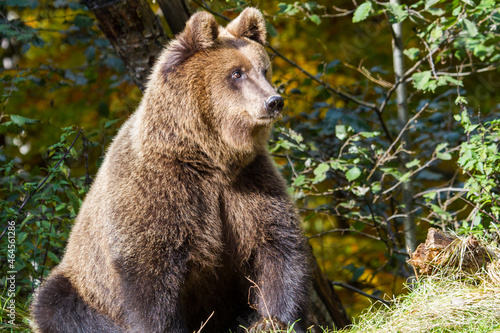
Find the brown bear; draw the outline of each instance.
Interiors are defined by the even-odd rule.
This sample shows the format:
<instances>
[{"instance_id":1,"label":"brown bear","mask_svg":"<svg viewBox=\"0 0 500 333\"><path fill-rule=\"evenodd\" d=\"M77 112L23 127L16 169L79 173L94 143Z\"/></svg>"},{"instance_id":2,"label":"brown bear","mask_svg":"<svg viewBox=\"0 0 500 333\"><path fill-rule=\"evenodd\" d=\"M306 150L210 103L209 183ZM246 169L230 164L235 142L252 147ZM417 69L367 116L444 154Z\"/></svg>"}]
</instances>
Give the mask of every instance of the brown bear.
<instances>
[{"instance_id":1,"label":"brown bear","mask_svg":"<svg viewBox=\"0 0 500 333\"><path fill-rule=\"evenodd\" d=\"M204 322L203 332L235 332L241 324L253 331L267 331L293 325L296 332L305 332L302 318L306 315L310 278L310 249L301 231L296 210L287 194L285 182L276 169L266 147L272 125L281 115L283 100L272 86L270 60L265 50L266 33L263 15L255 8L247 8L225 28L219 27L213 16L205 12L194 14L187 23L184 31L166 47L154 66L143 98L137 110L122 127L107 152L105 160L82 206L72 231L64 258L37 291L32 309L33 326L36 332L153 332L184 333L197 331Z\"/></svg>"}]
</instances>

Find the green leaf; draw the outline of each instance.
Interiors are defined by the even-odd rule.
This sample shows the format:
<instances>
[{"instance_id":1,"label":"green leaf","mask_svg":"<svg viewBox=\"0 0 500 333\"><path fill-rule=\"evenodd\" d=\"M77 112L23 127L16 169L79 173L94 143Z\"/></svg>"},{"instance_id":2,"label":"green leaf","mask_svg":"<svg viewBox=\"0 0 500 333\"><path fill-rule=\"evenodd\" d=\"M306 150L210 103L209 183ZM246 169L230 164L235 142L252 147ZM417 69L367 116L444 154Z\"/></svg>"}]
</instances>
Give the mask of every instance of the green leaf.
<instances>
[{"instance_id":1,"label":"green leaf","mask_svg":"<svg viewBox=\"0 0 500 333\"><path fill-rule=\"evenodd\" d=\"M365 268L363 267L358 267L353 271L353 275L351 279L351 282L354 282L358 280L363 274L365 270Z\"/></svg>"},{"instance_id":2,"label":"green leaf","mask_svg":"<svg viewBox=\"0 0 500 333\"><path fill-rule=\"evenodd\" d=\"M314 184L321 182L326 179L326 174L330 169L330 165L326 163L320 163L315 169L313 173L314 173L315 177L313 181Z\"/></svg>"},{"instance_id":3,"label":"green leaf","mask_svg":"<svg viewBox=\"0 0 500 333\"><path fill-rule=\"evenodd\" d=\"M340 140L344 140L347 136L347 126L343 125L336 125L335 128L336 137Z\"/></svg>"},{"instance_id":4,"label":"green leaf","mask_svg":"<svg viewBox=\"0 0 500 333\"><path fill-rule=\"evenodd\" d=\"M411 49L406 49L402 52L411 60L415 60L419 57L420 53L420 49L416 48L409 48Z\"/></svg>"},{"instance_id":5,"label":"green leaf","mask_svg":"<svg viewBox=\"0 0 500 333\"><path fill-rule=\"evenodd\" d=\"M439 8L430 8L427 10L431 15L436 16L441 16L445 14L446 13L443 9Z\"/></svg>"},{"instance_id":6,"label":"green leaf","mask_svg":"<svg viewBox=\"0 0 500 333\"><path fill-rule=\"evenodd\" d=\"M295 178L292 184L295 187L300 187L307 183L307 177L306 179L305 175L299 175L299 176Z\"/></svg>"},{"instance_id":7,"label":"green leaf","mask_svg":"<svg viewBox=\"0 0 500 333\"><path fill-rule=\"evenodd\" d=\"M384 5L387 7L389 14L389 20L391 24L398 23L403 21L407 18L408 14L408 12L405 5L395 5L388 3Z\"/></svg>"},{"instance_id":8,"label":"green leaf","mask_svg":"<svg viewBox=\"0 0 500 333\"><path fill-rule=\"evenodd\" d=\"M119 119L113 119L115 120L110 120L105 122L104 126L106 129L111 127L111 126L119 121Z\"/></svg>"},{"instance_id":9,"label":"green leaf","mask_svg":"<svg viewBox=\"0 0 500 333\"><path fill-rule=\"evenodd\" d=\"M452 15L456 17L459 16L462 10L462 6L457 6L454 10L453 8Z\"/></svg>"},{"instance_id":10,"label":"green leaf","mask_svg":"<svg viewBox=\"0 0 500 333\"><path fill-rule=\"evenodd\" d=\"M413 83L416 89L423 90L430 79L431 77L431 71L423 71L425 72L416 73L412 75L413 80L414 79Z\"/></svg>"},{"instance_id":11,"label":"green leaf","mask_svg":"<svg viewBox=\"0 0 500 333\"><path fill-rule=\"evenodd\" d=\"M355 229L357 231L362 231L366 226L366 224L361 221L357 220L359 221L354 222L352 225L353 229Z\"/></svg>"},{"instance_id":12,"label":"green leaf","mask_svg":"<svg viewBox=\"0 0 500 333\"><path fill-rule=\"evenodd\" d=\"M449 83L456 86L463 86L463 82L460 80L458 80L449 75L443 75L439 77L445 82ZM443 85L445 85L444 83Z\"/></svg>"},{"instance_id":13,"label":"green leaf","mask_svg":"<svg viewBox=\"0 0 500 333\"><path fill-rule=\"evenodd\" d=\"M268 22L266 22L266 29L270 36L272 37L276 37L278 34L276 30L272 24Z\"/></svg>"},{"instance_id":14,"label":"green leaf","mask_svg":"<svg viewBox=\"0 0 500 333\"><path fill-rule=\"evenodd\" d=\"M461 1L467 4L467 5L472 6L474 7L475 5L474 1L470 0L463 0Z\"/></svg>"},{"instance_id":15,"label":"green leaf","mask_svg":"<svg viewBox=\"0 0 500 333\"><path fill-rule=\"evenodd\" d=\"M362 4L355 10L352 21L353 23L357 23L362 21L366 19L369 15L372 10L372 3L368 1Z\"/></svg>"},{"instance_id":16,"label":"green leaf","mask_svg":"<svg viewBox=\"0 0 500 333\"><path fill-rule=\"evenodd\" d=\"M411 168L415 166L419 166L420 164L420 160L416 158L410 162L406 163L406 168Z\"/></svg>"},{"instance_id":17,"label":"green leaf","mask_svg":"<svg viewBox=\"0 0 500 333\"><path fill-rule=\"evenodd\" d=\"M464 22L466 30L467 31L469 36L472 37L473 37L477 36L478 32L478 30L475 24L466 18L464 18L463 22Z\"/></svg>"},{"instance_id":18,"label":"green leaf","mask_svg":"<svg viewBox=\"0 0 500 333\"><path fill-rule=\"evenodd\" d=\"M399 181L403 183L407 182L410 178L411 174L411 171L409 171L399 177L398 180Z\"/></svg>"},{"instance_id":19,"label":"green leaf","mask_svg":"<svg viewBox=\"0 0 500 333\"><path fill-rule=\"evenodd\" d=\"M381 186L380 182L375 182L371 184L371 191L376 194L381 191Z\"/></svg>"},{"instance_id":20,"label":"green leaf","mask_svg":"<svg viewBox=\"0 0 500 333\"><path fill-rule=\"evenodd\" d=\"M425 9L427 10L429 9L434 5L439 2L441 1L439 0L426 0L425 3Z\"/></svg>"},{"instance_id":21,"label":"green leaf","mask_svg":"<svg viewBox=\"0 0 500 333\"><path fill-rule=\"evenodd\" d=\"M280 14L285 13L285 12L287 9L289 5L290 4L283 3L279 3L278 6L279 9L278 14Z\"/></svg>"},{"instance_id":22,"label":"green leaf","mask_svg":"<svg viewBox=\"0 0 500 333\"><path fill-rule=\"evenodd\" d=\"M60 261L60 260L52 251L48 251L47 255L54 261L54 263L58 264Z\"/></svg>"},{"instance_id":23,"label":"green leaf","mask_svg":"<svg viewBox=\"0 0 500 333\"><path fill-rule=\"evenodd\" d=\"M361 174L361 170L357 167L354 167L352 168L345 173L347 174L345 174L348 181L352 181L358 178Z\"/></svg>"},{"instance_id":24,"label":"green leaf","mask_svg":"<svg viewBox=\"0 0 500 333\"><path fill-rule=\"evenodd\" d=\"M318 25L322 22L321 18L318 15L314 14L310 16L309 19L313 22Z\"/></svg>"},{"instance_id":25,"label":"green leaf","mask_svg":"<svg viewBox=\"0 0 500 333\"><path fill-rule=\"evenodd\" d=\"M446 142L442 143L441 143L436 146L435 151L438 152L436 151L441 151L445 149L448 145L448 143Z\"/></svg>"},{"instance_id":26,"label":"green leaf","mask_svg":"<svg viewBox=\"0 0 500 333\"><path fill-rule=\"evenodd\" d=\"M94 23L93 19L85 15L81 14L77 14L74 19L74 23L77 27L82 28L86 28L92 26Z\"/></svg>"},{"instance_id":27,"label":"green leaf","mask_svg":"<svg viewBox=\"0 0 500 333\"><path fill-rule=\"evenodd\" d=\"M490 53L488 48L483 44L479 44L474 47L474 51L473 52L476 57L480 58L481 61L484 61L486 57Z\"/></svg>"},{"instance_id":28,"label":"green leaf","mask_svg":"<svg viewBox=\"0 0 500 333\"><path fill-rule=\"evenodd\" d=\"M317 176L326 173L330 168L329 164L325 163L320 163L315 169L313 173Z\"/></svg>"},{"instance_id":29,"label":"green leaf","mask_svg":"<svg viewBox=\"0 0 500 333\"><path fill-rule=\"evenodd\" d=\"M476 226L480 225L482 220L482 216L479 214L478 214L474 217L473 224L475 226Z\"/></svg>"},{"instance_id":30,"label":"green leaf","mask_svg":"<svg viewBox=\"0 0 500 333\"><path fill-rule=\"evenodd\" d=\"M67 188L66 189L65 191L72 204L73 209L76 215L77 214L78 214L80 208L81 202L81 201L75 194L71 189Z\"/></svg>"},{"instance_id":31,"label":"green leaf","mask_svg":"<svg viewBox=\"0 0 500 333\"><path fill-rule=\"evenodd\" d=\"M16 124L12 121L7 121L9 122L1 123L0 126L0 134L8 133L12 133L17 134L21 133L22 129L21 127Z\"/></svg>"},{"instance_id":32,"label":"green leaf","mask_svg":"<svg viewBox=\"0 0 500 333\"><path fill-rule=\"evenodd\" d=\"M331 162L330 161L330 165L331 169L336 170L342 170L342 171L346 170L346 167L343 165L342 165L340 161L336 160L335 160Z\"/></svg>"},{"instance_id":33,"label":"green leaf","mask_svg":"<svg viewBox=\"0 0 500 333\"><path fill-rule=\"evenodd\" d=\"M36 0L6 0L5 3L7 6L14 7L18 7L22 8L29 7L32 9L35 9L38 5L38 1Z\"/></svg>"},{"instance_id":34,"label":"green leaf","mask_svg":"<svg viewBox=\"0 0 500 333\"><path fill-rule=\"evenodd\" d=\"M21 127L26 124L29 125L41 122L39 120L33 119L28 118L17 115L10 115L10 118L12 122Z\"/></svg>"},{"instance_id":35,"label":"green leaf","mask_svg":"<svg viewBox=\"0 0 500 333\"><path fill-rule=\"evenodd\" d=\"M298 13L299 10L292 4L281 3L279 4L278 5L279 10L280 9L278 13L281 14L287 14L292 16Z\"/></svg>"},{"instance_id":36,"label":"green leaf","mask_svg":"<svg viewBox=\"0 0 500 333\"><path fill-rule=\"evenodd\" d=\"M479 127L479 124L466 124L465 123L464 128L467 134L468 133L469 133L473 131L478 127Z\"/></svg>"},{"instance_id":37,"label":"green leaf","mask_svg":"<svg viewBox=\"0 0 500 333\"><path fill-rule=\"evenodd\" d=\"M430 200L434 200L436 198L437 194L437 192L431 192L424 194L423 197Z\"/></svg>"},{"instance_id":38,"label":"green leaf","mask_svg":"<svg viewBox=\"0 0 500 333\"><path fill-rule=\"evenodd\" d=\"M360 132L359 134L365 138L371 138L376 137L380 135L380 132L374 131L376 132Z\"/></svg>"},{"instance_id":39,"label":"green leaf","mask_svg":"<svg viewBox=\"0 0 500 333\"><path fill-rule=\"evenodd\" d=\"M439 42L443 35L443 31L441 26L437 25L434 29L433 28L430 34L430 41L433 42Z\"/></svg>"},{"instance_id":40,"label":"green leaf","mask_svg":"<svg viewBox=\"0 0 500 333\"><path fill-rule=\"evenodd\" d=\"M26 232L21 232L17 235L17 239L16 240L18 244L19 244L23 243L26 239L28 235L28 233Z\"/></svg>"},{"instance_id":41,"label":"green leaf","mask_svg":"<svg viewBox=\"0 0 500 333\"><path fill-rule=\"evenodd\" d=\"M318 3L314 1L312 1L305 3L304 6L308 11L313 11L318 7Z\"/></svg>"},{"instance_id":42,"label":"green leaf","mask_svg":"<svg viewBox=\"0 0 500 333\"><path fill-rule=\"evenodd\" d=\"M436 154L437 157L442 160L450 160L452 159L452 155L450 153L444 152L442 151L445 150L448 145L447 141L438 145L437 146L435 150Z\"/></svg>"}]
</instances>

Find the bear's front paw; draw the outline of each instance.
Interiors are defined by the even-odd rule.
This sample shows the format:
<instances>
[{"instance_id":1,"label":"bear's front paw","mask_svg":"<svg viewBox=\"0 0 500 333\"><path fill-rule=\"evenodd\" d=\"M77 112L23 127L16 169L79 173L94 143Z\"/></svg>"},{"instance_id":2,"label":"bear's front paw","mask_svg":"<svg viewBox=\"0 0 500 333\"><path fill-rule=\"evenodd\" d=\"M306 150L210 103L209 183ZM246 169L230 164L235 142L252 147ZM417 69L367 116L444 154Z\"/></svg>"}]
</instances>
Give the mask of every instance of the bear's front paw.
<instances>
[{"instance_id":1,"label":"bear's front paw","mask_svg":"<svg viewBox=\"0 0 500 333\"><path fill-rule=\"evenodd\" d=\"M287 326L275 318L273 317L263 317L256 322L252 324L249 328L245 328L242 332L249 333L272 332L276 332L285 331L286 333Z\"/></svg>"}]
</instances>

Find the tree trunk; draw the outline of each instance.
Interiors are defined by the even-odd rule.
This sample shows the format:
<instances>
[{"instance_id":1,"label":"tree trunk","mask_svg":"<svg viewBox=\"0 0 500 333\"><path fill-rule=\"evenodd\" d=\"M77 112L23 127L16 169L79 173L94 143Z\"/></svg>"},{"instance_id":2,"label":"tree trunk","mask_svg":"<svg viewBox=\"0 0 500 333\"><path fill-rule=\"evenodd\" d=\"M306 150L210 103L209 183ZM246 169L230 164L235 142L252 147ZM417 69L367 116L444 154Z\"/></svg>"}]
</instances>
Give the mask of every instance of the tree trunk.
<instances>
[{"instance_id":1,"label":"tree trunk","mask_svg":"<svg viewBox=\"0 0 500 333\"><path fill-rule=\"evenodd\" d=\"M191 14L184 0L158 0L158 3L169 26L173 34L176 35L184 29L186 21L188 20Z\"/></svg>"},{"instance_id":2,"label":"tree trunk","mask_svg":"<svg viewBox=\"0 0 500 333\"><path fill-rule=\"evenodd\" d=\"M404 80L404 74L405 70L404 63L404 56L403 52L404 48L402 38L402 24L400 22L392 24L393 38L393 65L395 74L396 84L398 84L396 92L397 96L397 100L398 118L401 130L403 129L409 119L408 113L406 84ZM413 252L416 248L416 227L413 214L413 188L411 179L403 184L403 189L404 219L404 231L406 247ZM402 151L401 160L401 167L403 175L408 171L405 166L408 161L408 154ZM405 131L402 136L403 146L404 149L409 149L410 145L410 139L409 132ZM399 5L399 0L389 0L392 5Z\"/></svg>"},{"instance_id":3,"label":"tree trunk","mask_svg":"<svg viewBox=\"0 0 500 333\"><path fill-rule=\"evenodd\" d=\"M110 3L109 0L84 0L84 2L94 13L104 34L111 42L118 54L124 62L129 73L133 77L136 84L143 90L154 59L168 39L166 37L160 24L147 4L144 0L118 0ZM342 328L351 323L340 301L333 288L319 267L315 260L312 267L313 277L313 285L311 299L311 313L307 321L309 325ZM181 10L181 14L173 11L182 7L183 0L177 1L159 0L160 5L169 5L162 9L167 20L176 14L184 21L180 25L180 20L168 21L169 25L172 21L171 30L176 33L185 26L185 21L189 18L187 8ZM318 328L314 332L322 332Z\"/></svg>"},{"instance_id":4,"label":"tree trunk","mask_svg":"<svg viewBox=\"0 0 500 333\"><path fill-rule=\"evenodd\" d=\"M124 63L125 67L137 86L143 91L155 59L168 40L160 23L155 15L145 0L83 0L82 2L93 12L99 24L100 28L115 50Z\"/></svg>"},{"instance_id":5,"label":"tree trunk","mask_svg":"<svg viewBox=\"0 0 500 333\"><path fill-rule=\"evenodd\" d=\"M323 272L316 261L314 261L312 269L313 275L313 286L311 296L311 311L308 319L309 325L315 325L315 329L313 329L313 333L319 333L324 332L318 326L325 328L328 327L343 328L352 323L346 313L344 308L332 285Z\"/></svg>"}]
</instances>

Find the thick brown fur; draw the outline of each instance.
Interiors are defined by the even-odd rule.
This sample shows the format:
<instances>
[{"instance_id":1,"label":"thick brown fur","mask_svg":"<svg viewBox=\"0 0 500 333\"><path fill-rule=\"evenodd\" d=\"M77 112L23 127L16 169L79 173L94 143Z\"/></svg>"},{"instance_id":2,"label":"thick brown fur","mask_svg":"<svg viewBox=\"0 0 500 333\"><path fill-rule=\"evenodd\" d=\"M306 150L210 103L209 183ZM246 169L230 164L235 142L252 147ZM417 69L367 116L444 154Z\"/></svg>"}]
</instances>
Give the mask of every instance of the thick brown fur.
<instances>
[{"instance_id":1,"label":"thick brown fur","mask_svg":"<svg viewBox=\"0 0 500 333\"><path fill-rule=\"evenodd\" d=\"M139 108L122 127L108 151L104 162L83 204L71 234L64 258L38 290L32 309L33 325L36 332L196 332L204 321L209 321L201 332L234 332L240 324L262 326L262 317L287 325L305 317L309 288L309 247L301 232L296 211L286 192L286 185L269 156L266 146L272 124L279 116L280 107L270 108L267 101L277 93L270 84L270 61L263 47L266 32L263 17L256 9L248 8L225 29L218 26L213 16L206 13L195 14L188 22L184 31L165 50L158 60ZM297 332L304 332L300 322L294 326Z\"/></svg>"}]
</instances>

